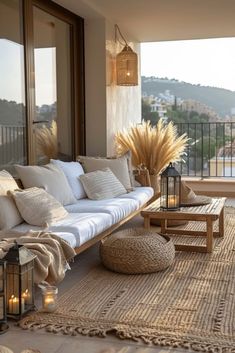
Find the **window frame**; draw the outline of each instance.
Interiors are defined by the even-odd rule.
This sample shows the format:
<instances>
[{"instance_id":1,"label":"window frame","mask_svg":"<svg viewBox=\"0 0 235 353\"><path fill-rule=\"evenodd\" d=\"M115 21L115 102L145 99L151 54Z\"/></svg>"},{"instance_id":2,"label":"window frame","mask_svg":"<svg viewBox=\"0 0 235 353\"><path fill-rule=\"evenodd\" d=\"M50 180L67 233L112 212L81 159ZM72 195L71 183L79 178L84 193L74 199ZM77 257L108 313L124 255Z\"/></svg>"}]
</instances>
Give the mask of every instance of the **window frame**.
<instances>
[{"instance_id":1,"label":"window frame","mask_svg":"<svg viewBox=\"0 0 235 353\"><path fill-rule=\"evenodd\" d=\"M23 16L22 20L23 30L24 49L25 69L25 93L26 115L26 156L27 164L34 164L33 151L33 123L35 112L35 92L34 69L34 63L33 8L36 7L64 21L70 25L71 32L70 39L70 50L71 90L71 128L72 150L72 159L74 160L78 154L85 154L85 95L84 84L85 80L84 75L84 20L80 17L59 5L49 0L22 0L22 12Z\"/></svg>"}]
</instances>

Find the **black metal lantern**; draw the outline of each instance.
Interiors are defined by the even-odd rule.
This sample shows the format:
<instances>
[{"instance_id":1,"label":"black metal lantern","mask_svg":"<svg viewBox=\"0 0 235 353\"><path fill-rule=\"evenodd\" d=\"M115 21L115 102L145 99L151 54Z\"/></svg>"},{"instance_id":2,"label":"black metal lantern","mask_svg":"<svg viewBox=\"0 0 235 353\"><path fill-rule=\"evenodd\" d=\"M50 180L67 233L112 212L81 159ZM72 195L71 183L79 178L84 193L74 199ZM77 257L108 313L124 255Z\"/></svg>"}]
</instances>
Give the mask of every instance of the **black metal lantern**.
<instances>
[{"instance_id":1,"label":"black metal lantern","mask_svg":"<svg viewBox=\"0 0 235 353\"><path fill-rule=\"evenodd\" d=\"M166 210L171 211L177 210L180 208L181 198L181 177L177 170L173 167L172 163L170 163L168 167L162 172L161 177L161 191L160 206L162 210Z\"/></svg>"},{"instance_id":2,"label":"black metal lantern","mask_svg":"<svg viewBox=\"0 0 235 353\"><path fill-rule=\"evenodd\" d=\"M33 278L34 262L35 256L30 250L23 246L16 243L8 252L4 259L7 261L6 272L7 289L6 290L7 312L7 316L13 318L18 319L24 314L30 310L34 309L34 283Z\"/></svg>"},{"instance_id":3,"label":"black metal lantern","mask_svg":"<svg viewBox=\"0 0 235 353\"><path fill-rule=\"evenodd\" d=\"M7 321L6 302L6 262L2 260L0 260L0 334L5 332L8 328Z\"/></svg>"}]
</instances>

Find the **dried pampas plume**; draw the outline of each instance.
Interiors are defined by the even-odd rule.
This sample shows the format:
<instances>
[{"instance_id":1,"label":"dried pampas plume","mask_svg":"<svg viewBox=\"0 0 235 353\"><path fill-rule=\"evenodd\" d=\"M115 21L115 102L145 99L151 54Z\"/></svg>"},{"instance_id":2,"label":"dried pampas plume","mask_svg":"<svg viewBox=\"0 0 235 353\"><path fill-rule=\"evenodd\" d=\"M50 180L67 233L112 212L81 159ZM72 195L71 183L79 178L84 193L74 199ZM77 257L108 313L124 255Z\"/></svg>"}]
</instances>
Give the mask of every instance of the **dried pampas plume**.
<instances>
[{"instance_id":1,"label":"dried pampas plume","mask_svg":"<svg viewBox=\"0 0 235 353\"><path fill-rule=\"evenodd\" d=\"M57 125L55 120L53 120L51 126L52 127L46 128L48 127L43 127L39 129L36 130L37 151L38 155L46 156L49 160L57 157L58 153L57 134Z\"/></svg>"},{"instance_id":2,"label":"dried pampas plume","mask_svg":"<svg viewBox=\"0 0 235 353\"><path fill-rule=\"evenodd\" d=\"M125 153L129 150L132 152L132 162L134 167L145 166L151 175L157 175L171 162L175 162L180 161L185 150L188 140L186 133L178 137L177 129L172 122L165 124L161 118L156 126L152 127L150 121L144 121L140 124L131 127L127 130L116 134L116 149L119 156Z\"/></svg>"}]
</instances>

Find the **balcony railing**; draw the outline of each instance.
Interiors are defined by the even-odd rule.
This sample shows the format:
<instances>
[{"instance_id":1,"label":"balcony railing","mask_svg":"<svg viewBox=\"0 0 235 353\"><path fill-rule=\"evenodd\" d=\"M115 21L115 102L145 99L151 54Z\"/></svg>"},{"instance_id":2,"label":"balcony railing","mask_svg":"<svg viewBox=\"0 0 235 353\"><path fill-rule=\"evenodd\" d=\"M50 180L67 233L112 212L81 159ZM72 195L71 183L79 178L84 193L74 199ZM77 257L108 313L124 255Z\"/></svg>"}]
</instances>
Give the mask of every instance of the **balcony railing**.
<instances>
[{"instance_id":1,"label":"balcony railing","mask_svg":"<svg viewBox=\"0 0 235 353\"><path fill-rule=\"evenodd\" d=\"M4 125L0 125L0 169L9 169L10 166L17 163L24 164L25 162L24 157L25 159L25 131L26 133L25 127L21 126Z\"/></svg>"},{"instance_id":2,"label":"balcony railing","mask_svg":"<svg viewBox=\"0 0 235 353\"><path fill-rule=\"evenodd\" d=\"M176 166L182 175L189 176L198 176L202 178L211 177L235 177L235 122L210 122L206 123L180 123L176 124L179 134L186 133L190 139L186 151L186 155L183 157L183 161Z\"/></svg>"}]
</instances>

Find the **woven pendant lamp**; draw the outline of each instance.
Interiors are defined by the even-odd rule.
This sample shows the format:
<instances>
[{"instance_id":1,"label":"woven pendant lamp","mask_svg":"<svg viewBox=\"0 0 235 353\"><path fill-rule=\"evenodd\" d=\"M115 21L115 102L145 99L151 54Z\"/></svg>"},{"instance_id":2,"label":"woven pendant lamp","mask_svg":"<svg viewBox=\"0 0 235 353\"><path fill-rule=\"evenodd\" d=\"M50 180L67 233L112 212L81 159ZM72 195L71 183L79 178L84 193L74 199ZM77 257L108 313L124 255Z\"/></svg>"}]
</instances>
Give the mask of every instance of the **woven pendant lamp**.
<instances>
[{"instance_id":1,"label":"woven pendant lamp","mask_svg":"<svg viewBox=\"0 0 235 353\"><path fill-rule=\"evenodd\" d=\"M116 41L117 39L117 31L124 41L125 42L123 50L116 56L116 69L117 85L124 86L133 86L138 85L138 57L137 55L127 43L125 39L122 35L118 26L116 25L115 24L116 36ZM122 45L124 44L119 41Z\"/></svg>"}]
</instances>

